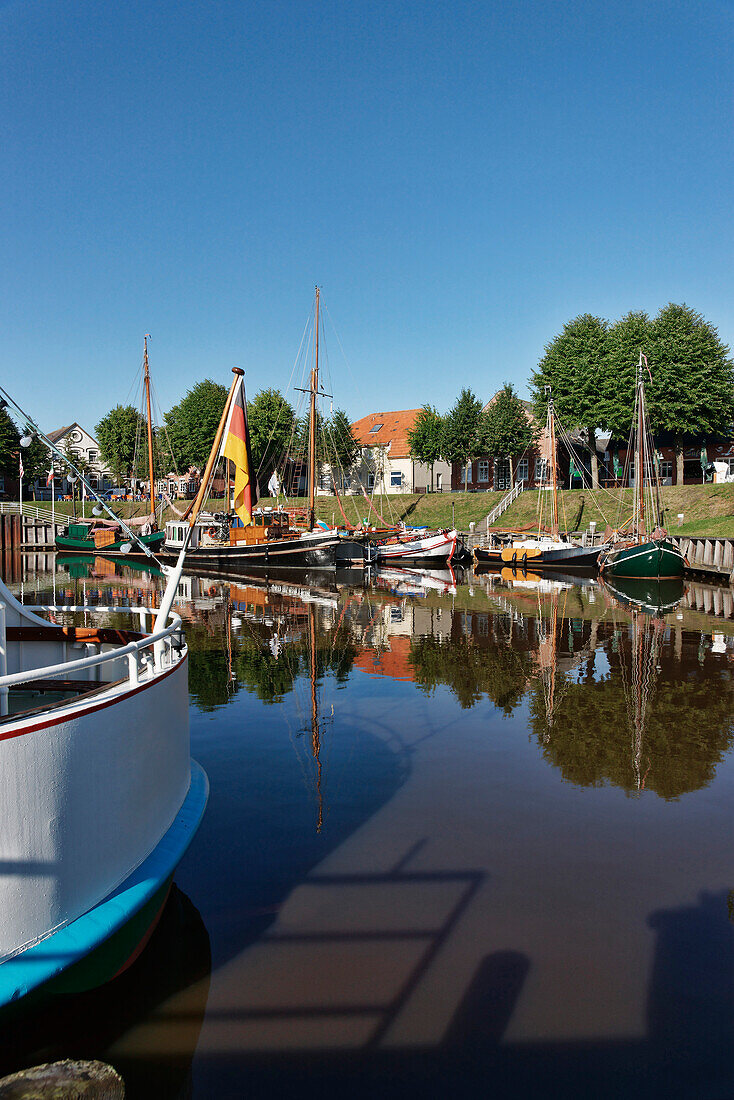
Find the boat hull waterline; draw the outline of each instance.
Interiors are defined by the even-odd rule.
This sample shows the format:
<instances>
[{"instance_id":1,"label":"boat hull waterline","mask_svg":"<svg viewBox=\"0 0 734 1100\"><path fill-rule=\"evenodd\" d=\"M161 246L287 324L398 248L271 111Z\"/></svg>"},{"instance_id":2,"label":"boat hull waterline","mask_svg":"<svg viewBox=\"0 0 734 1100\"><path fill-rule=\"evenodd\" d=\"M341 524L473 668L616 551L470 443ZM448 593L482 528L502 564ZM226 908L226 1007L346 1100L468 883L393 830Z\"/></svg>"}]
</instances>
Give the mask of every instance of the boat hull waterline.
<instances>
[{"instance_id":1,"label":"boat hull waterline","mask_svg":"<svg viewBox=\"0 0 734 1100\"><path fill-rule=\"evenodd\" d=\"M588 569L596 567L601 551L601 547L588 547L569 545L562 548L542 550L538 553L519 547L486 550L476 547L474 553L476 564L502 564L523 568L528 567L532 569Z\"/></svg>"},{"instance_id":2,"label":"boat hull waterline","mask_svg":"<svg viewBox=\"0 0 734 1100\"><path fill-rule=\"evenodd\" d=\"M428 562L443 561L450 562L456 549L458 537L457 531L454 529L434 535L418 537L405 537L373 544L373 556L375 561Z\"/></svg>"},{"instance_id":3,"label":"boat hull waterline","mask_svg":"<svg viewBox=\"0 0 734 1100\"><path fill-rule=\"evenodd\" d=\"M660 539L608 550L600 558L600 570L604 576L620 577L632 579L656 579L679 578L684 575L686 561L679 548L670 539Z\"/></svg>"},{"instance_id":4,"label":"boat hull waterline","mask_svg":"<svg viewBox=\"0 0 734 1100\"><path fill-rule=\"evenodd\" d=\"M222 570L246 569L255 566L271 569L290 568L294 566L326 568L336 568L337 564L344 562L342 540L337 536L326 534L318 537L311 536L251 544L223 544L200 545L188 551L186 559L187 569L210 566ZM161 554L164 559L173 560L177 557L178 551L167 549Z\"/></svg>"},{"instance_id":5,"label":"boat hull waterline","mask_svg":"<svg viewBox=\"0 0 734 1100\"><path fill-rule=\"evenodd\" d=\"M113 556L133 558L146 558L147 556L144 551L134 548L124 553L121 548L125 543L129 544L129 540L123 537L111 544L97 547L93 539L87 539L73 538L67 535L57 535L55 541L56 551L65 554L100 554L106 556ZM139 540L155 552L162 547L165 537L165 531L159 531L146 535L140 535Z\"/></svg>"}]
</instances>

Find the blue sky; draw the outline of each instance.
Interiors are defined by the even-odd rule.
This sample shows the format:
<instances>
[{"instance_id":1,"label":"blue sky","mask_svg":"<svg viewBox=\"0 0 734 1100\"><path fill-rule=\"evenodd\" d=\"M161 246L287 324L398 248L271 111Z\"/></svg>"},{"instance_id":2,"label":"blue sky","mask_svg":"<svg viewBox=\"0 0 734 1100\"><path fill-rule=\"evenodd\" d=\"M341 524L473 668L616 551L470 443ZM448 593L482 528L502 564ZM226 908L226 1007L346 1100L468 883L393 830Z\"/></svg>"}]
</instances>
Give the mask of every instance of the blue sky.
<instances>
[{"instance_id":1,"label":"blue sky","mask_svg":"<svg viewBox=\"0 0 734 1100\"><path fill-rule=\"evenodd\" d=\"M49 429L76 419L89 427L129 393L147 331L156 390L165 409L203 376L229 382L231 365L244 366L249 396L266 385L285 389L318 282L347 362L332 334L327 345L335 402L353 415L430 403L445 412L464 385L486 398L508 379L522 392L544 346L568 319L586 310L613 319L634 308L654 312L670 300L688 302L716 325L726 343L734 344L732 281L732 94L734 7L730 2L511 2L281 2L0 0L0 137L3 149L0 319L3 339L2 384Z\"/></svg>"}]
</instances>

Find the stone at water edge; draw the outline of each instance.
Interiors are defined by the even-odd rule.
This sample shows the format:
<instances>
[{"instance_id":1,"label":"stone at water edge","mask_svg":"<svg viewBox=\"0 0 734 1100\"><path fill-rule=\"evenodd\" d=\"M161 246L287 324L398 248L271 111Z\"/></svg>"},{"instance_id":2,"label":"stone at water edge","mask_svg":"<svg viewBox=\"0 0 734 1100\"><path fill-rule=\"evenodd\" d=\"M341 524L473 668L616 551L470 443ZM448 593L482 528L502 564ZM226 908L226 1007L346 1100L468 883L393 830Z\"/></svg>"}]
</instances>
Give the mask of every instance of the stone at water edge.
<instances>
[{"instance_id":1,"label":"stone at water edge","mask_svg":"<svg viewBox=\"0 0 734 1100\"><path fill-rule=\"evenodd\" d=\"M124 1100L125 1090L123 1079L112 1067L102 1062L90 1060L65 1060L30 1068L10 1075L0 1079L0 1100Z\"/></svg>"}]
</instances>

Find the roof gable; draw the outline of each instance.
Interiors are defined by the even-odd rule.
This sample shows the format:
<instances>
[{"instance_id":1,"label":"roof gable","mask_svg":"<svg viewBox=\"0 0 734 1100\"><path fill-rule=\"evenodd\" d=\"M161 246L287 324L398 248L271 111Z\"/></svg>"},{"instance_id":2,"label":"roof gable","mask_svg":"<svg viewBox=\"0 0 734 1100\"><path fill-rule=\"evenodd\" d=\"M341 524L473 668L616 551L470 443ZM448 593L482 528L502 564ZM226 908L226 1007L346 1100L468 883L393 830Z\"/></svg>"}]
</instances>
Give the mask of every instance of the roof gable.
<instances>
[{"instance_id":1,"label":"roof gable","mask_svg":"<svg viewBox=\"0 0 734 1100\"><path fill-rule=\"evenodd\" d=\"M352 434L361 447L390 446L390 458L409 457L408 434L412 429L421 410L417 409L371 413L352 424ZM375 430L379 424L379 430Z\"/></svg>"}]
</instances>

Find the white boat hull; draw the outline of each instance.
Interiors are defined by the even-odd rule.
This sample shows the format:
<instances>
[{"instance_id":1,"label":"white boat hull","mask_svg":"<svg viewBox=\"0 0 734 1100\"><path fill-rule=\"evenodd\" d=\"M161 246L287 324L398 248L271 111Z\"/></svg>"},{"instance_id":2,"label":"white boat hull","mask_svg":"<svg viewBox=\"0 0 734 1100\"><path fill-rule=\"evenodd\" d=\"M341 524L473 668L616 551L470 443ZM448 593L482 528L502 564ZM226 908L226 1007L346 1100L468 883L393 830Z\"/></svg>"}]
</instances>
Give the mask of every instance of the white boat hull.
<instances>
[{"instance_id":1,"label":"white boat hull","mask_svg":"<svg viewBox=\"0 0 734 1100\"><path fill-rule=\"evenodd\" d=\"M126 684L79 703L0 723L0 798L3 808L0 842L0 962L23 951L80 916L120 885L149 855L170 826L186 797L191 777L186 659L133 688Z\"/></svg>"},{"instance_id":2,"label":"white boat hull","mask_svg":"<svg viewBox=\"0 0 734 1100\"><path fill-rule=\"evenodd\" d=\"M377 561L399 561L407 563L411 562L450 561L457 546L457 531L453 529L438 534L418 537L404 536L374 544L373 549L373 558Z\"/></svg>"}]
</instances>

